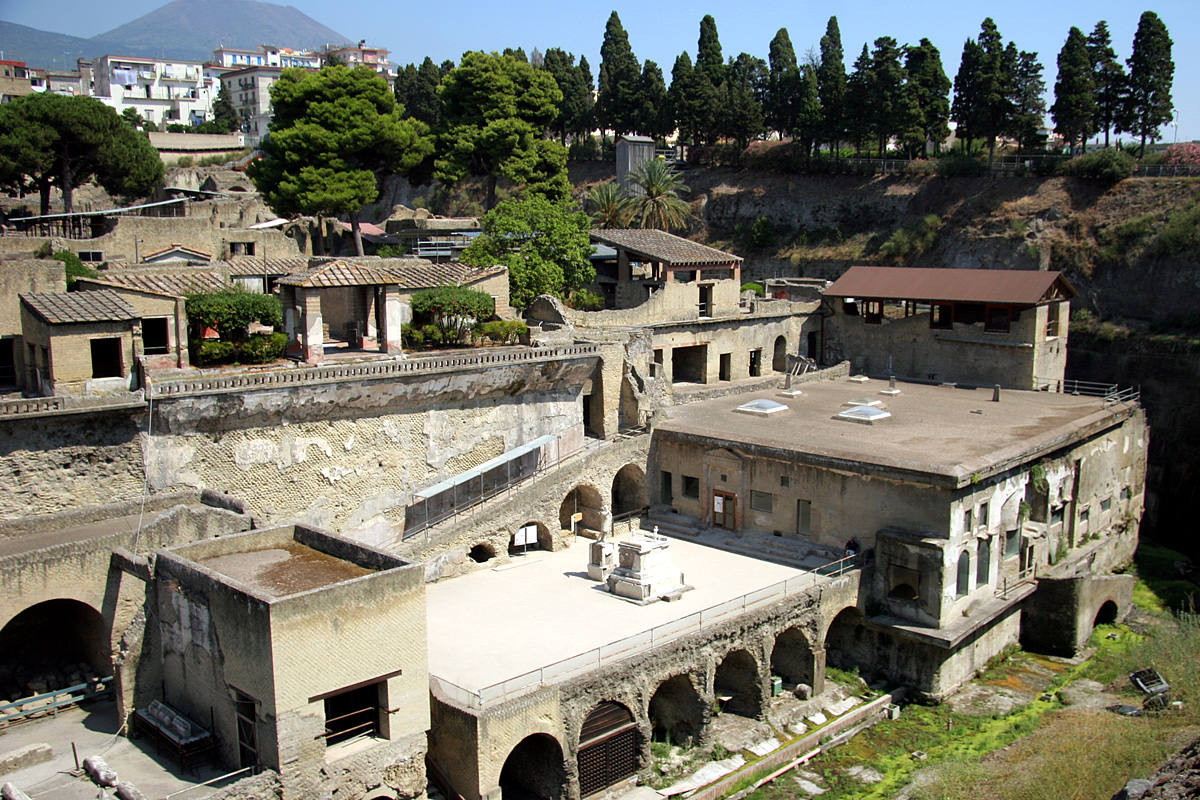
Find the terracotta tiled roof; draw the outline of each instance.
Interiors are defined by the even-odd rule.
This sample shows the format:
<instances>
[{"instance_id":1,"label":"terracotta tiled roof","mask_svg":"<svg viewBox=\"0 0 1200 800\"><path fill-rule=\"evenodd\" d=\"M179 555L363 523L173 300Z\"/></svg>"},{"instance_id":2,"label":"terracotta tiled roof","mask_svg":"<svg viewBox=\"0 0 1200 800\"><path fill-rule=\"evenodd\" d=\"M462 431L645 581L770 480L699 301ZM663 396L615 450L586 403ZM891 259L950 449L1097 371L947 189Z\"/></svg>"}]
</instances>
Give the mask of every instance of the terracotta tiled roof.
<instances>
[{"instance_id":1,"label":"terracotta tiled roof","mask_svg":"<svg viewBox=\"0 0 1200 800\"><path fill-rule=\"evenodd\" d=\"M854 266L824 291L826 296L916 300L946 302L964 302L1033 305L1056 297L1069 298L1077 293L1058 271L978 269L879 267Z\"/></svg>"},{"instance_id":2,"label":"terracotta tiled roof","mask_svg":"<svg viewBox=\"0 0 1200 800\"><path fill-rule=\"evenodd\" d=\"M190 256L202 261L207 262L212 260L212 254L185 246L177 243L174 243L168 247L149 253L143 254L142 261L152 261L156 258L170 254L177 253L183 256Z\"/></svg>"},{"instance_id":3,"label":"terracotta tiled roof","mask_svg":"<svg viewBox=\"0 0 1200 800\"><path fill-rule=\"evenodd\" d=\"M98 290L67 293L41 293L21 294L19 298L35 313L49 324L61 324L133 320L139 316L135 309L121 296L110 290Z\"/></svg>"},{"instance_id":4,"label":"terracotta tiled roof","mask_svg":"<svg viewBox=\"0 0 1200 800\"><path fill-rule=\"evenodd\" d=\"M146 272L139 270L106 270L96 278L79 279L86 286L96 285L136 290L160 295L176 297L223 290L232 287L221 272L209 270L200 271Z\"/></svg>"},{"instance_id":5,"label":"terracotta tiled roof","mask_svg":"<svg viewBox=\"0 0 1200 800\"><path fill-rule=\"evenodd\" d=\"M388 259L384 261L386 271L394 275L401 289L422 289L448 285L466 285L506 271L504 266L475 267L457 262L434 263L421 259Z\"/></svg>"},{"instance_id":6,"label":"terracotta tiled roof","mask_svg":"<svg viewBox=\"0 0 1200 800\"><path fill-rule=\"evenodd\" d=\"M366 263L358 263L342 260L338 260L316 266L281 278L278 284L309 288L324 288L397 284L396 276L381 266L382 262Z\"/></svg>"},{"instance_id":7,"label":"terracotta tiled roof","mask_svg":"<svg viewBox=\"0 0 1200 800\"><path fill-rule=\"evenodd\" d=\"M271 257L253 256L232 256L225 261L229 266L231 275L260 275L264 274L280 276L306 271L310 268L311 264L309 257L300 255L294 256Z\"/></svg>"},{"instance_id":8,"label":"terracotta tiled roof","mask_svg":"<svg viewBox=\"0 0 1200 800\"><path fill-rule=\"evenodd\" d=\"M740 257L662 231L651 229L602 229L590 231L592 241L606 244L647 260L661 262L668 266L707 266L726 265L743 261Z\"/></svg>"}]
</instances>

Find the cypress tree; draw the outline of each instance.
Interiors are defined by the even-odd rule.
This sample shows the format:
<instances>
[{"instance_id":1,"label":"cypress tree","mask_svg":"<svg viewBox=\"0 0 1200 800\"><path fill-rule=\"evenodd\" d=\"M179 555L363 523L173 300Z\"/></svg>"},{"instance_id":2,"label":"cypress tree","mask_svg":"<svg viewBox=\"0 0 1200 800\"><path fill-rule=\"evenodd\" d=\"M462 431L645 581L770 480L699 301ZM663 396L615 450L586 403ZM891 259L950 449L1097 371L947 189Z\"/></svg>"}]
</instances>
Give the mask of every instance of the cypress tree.
<instances>
[{"instance_id":1,"label":"cypress tree","mask_svg":"<svg viewBox=\"0 0 1200 800\"><path fill-rule=\"evenodd\" d=\"M640 81L640 99L637 131L643 134L661 140L671 133L673 126L667 100L667 94L662 72L654 61L648 60L644 64Z\"/></svg>"},{"instance_id":2,"label":"cypress tree","mask_svg":"<svg viewBox=\"0 0 1200 800\"><path fill-rule=\"evenodd\" d=\"M585 56L581 54L577 68L580 84L583 88L585 94L583 106L581 112L574 122L574 127L570 132L577 137L585 136L594 128L595 116L595 100L593 76L588 62Z\"/></svg>"},{"instance_id":3,"label":"cypress tree","mask_svg":"<svg viewBox=\"0 0 1200 800\"><path fill-rule=\"evenodd\" d=\"M1121 129L1140 137L1140 153L1143 153L1147 139L1157 139L1160 127L1172 121L1174 109L1171 96L1174 68L1171 52L1172 43L1165 25L1154 12L1146 11L1141 16L1134 38L1131 56L1127 61L1129 90Z\"/></svg>"},{"instance_id":4,"label":"cypress tree","mask_svg":"<svg viewBox=\"0 0 1200 800\"><path fill-rule=\"evenodd\" d=\"M769 74L764 105L767 123L782 136L786 134L792 134L796 125L797 106L800 101L798 96L802 88L802 78L797 63L794 49L786 28L781 28L770 42L769 53Z\"/></svg>"},{"instance_id":5,"label":"cypress tree","mask_svg":"<svg viewBox=\"0 0 1200 800\"><path fill-rule=\"evenodd\" d=\"M900 61L901 52L895 38L884 36L875 40L868 73L868 98L869 124L871 133L875 136L880 157L884 157L889 139L903 126L902 117L902 89L906 77Z\"/></svg>"},{"instance_id":6,"label":"cypress tree","mask_svg":"<svg viewBox=\"0 0 1200 800\"><path fill-rule=\"evenodd\" d=\"M1105 148L1109 146L1110 130L1115 126L1120 113L1126 88L1126 77L1123 67L1117 59L1111 44L1111 39L1106 21L1101 20L1096 25L1087 40L1087 47L1092 68L1092 77L1096 103L1096 113L1095 120L1097 127L1103 131Z\"/></svg>"},{"instance_id":7,"label":"cypress tree","mask_svg":"<svg viewBox=\"0 0 1200 800\"><path fill-rule=\"evenodd\" d=\"M601 59L596 106L597 121L602 129L612 129L618 136L635 130L638 110L638 91L640 86L641 72L638 62L630 46L628 38L617 13L613 11L607 23L601 49Z\"/></svg>"},{"instance_id":8,"label":"cypress tree","mask_svg":"<svg viewBox=\"0 0 1200 800\"><path fill-rule=\"evenodd\" d=\"M847 80L840 32L836 16L831 16L827 24L826 32L819 42L820 62L817 68L818 95L823 115L821 136L828 142L831 150L836 152L838 143L845 134L846 124Z\"/></svg>"},{"instance_id":9,"label":"cypress tree","mask_svg":"<svg viewBox=\"0 0 1200 800\"><path fill-rule=\"evenodd\" d=\"M949 135L948 121L950 114L949 91L952 85L944 71L939 52L928 38L922 38L917 46L908 48L905 63L912 100L916 106L922 132L921 155L927 157L929 142L933 141L936 152Z\"/></svg>"},{"instance_id":10,"label":"cypress tree","mask_svg":"<svg viewBox=\"0 0 1200 800\"><path fill-rule=\"evenodd\" d=\"M1016 65L1013 71L1013 112L1010 125L1005 132L1017 139L1020 149L1031 150L1039 146L1040 131L1045 121L1045 83L1043 79L1043 67L1037 57L1037 53L1017 50L1011 42L1006 49L1006 60Z\"/></svg>"},{"instance_id":11,"label":"cypress tree","mask_svg":"<svg viewBox=\"0 0 1200 800\"><path fill-rule=\"evenodd\" d=\"M983 53L977 42L969 37L964 44L959 69L953 83L954 96L951 108L951 117L956 123L955 136L962 144L965 152L971 152L971 140L978 137L975 127L975 122L979 115L978 108L980 101L980 76Z\"/></svg>"},{"instance_id":12,"label":"cypress tree","mask_svg":"<svg viewBox=\"0 0 1200 800\"><path fill-rule=\"evenodd\" d=\"M715 19L710 15L706 15L701 19L698 43L698 52L694 68L705 73L712 85L717 88L723 81L724 64L721 46L719 42Z\"/></svg>"},{"instance_id":13,"label":"cypress tree","mask_svg":"<svg viewBox=\"0 0 1200 800\"><path fill-rule=\"evenodd\" d=\"M793 128L791 133L800 143L802 151L806 158L812 153L816 141L820 134L823 119L819 95L816 69L806 64L800 71L800 79L797 93L792 107L793 115Z\"/></svg>"},{"instance_id":14,"label":"cypress tree","mask_svg":"<svg viewBox=\"0 0 1200 800\"><path fill-rule=\"evenodd\" d=\"M1084 145L1088 136L1095 130L1096 100L1094 94L1092 63L1087 50L1087 42L1080 28L1071 27L1066 40L1057 58L1057 76L1054 89L1055 99L1051 109L1056 131L1063 136L1070 148L1077 141Z\"/></svg>"},{"instance_id":15,"label":"cypress tree","mask_svg":"<svg viewBox=\"0 0 1200 800\"><path fill-rule=\"evenodd\" d=\"M680 132L680 139L694 145L698 142L702 132L702 125L706 107L702 106L703 98L696 89L697 84L703 80L697 73L687 52L683 52L676 58L672 71L672 80L668 95L668 100L674 120Z\"/></svg>"},{"instance_id":16,"label":"cypress tree","mask_svg":"<svg viewBox=\"0 0 1200 800\"><path fill-rule=\"evenodd\" d=\"M734 140L741 148L745 148L751 140L760 136L765 129L765 120L762 103L767 77L767 65L763 60L741 52L736 59L731 59L725 69L725 79L720 90L721 134Z\"/></svg>"},{"instance_id":17,"label":"cypress tree","mask_svg":"<svg viewBox=\"0 0 1200 800\"><path fill-rule=\"evenodd\" d=\"M871 101L871 59L867 45L864 43L861 53L854 63L852 70L847 79L844 108L845 132L853 143L856 155L861 155L863 142L872 132L870 105Z\"/></svg>"}]
</instances>

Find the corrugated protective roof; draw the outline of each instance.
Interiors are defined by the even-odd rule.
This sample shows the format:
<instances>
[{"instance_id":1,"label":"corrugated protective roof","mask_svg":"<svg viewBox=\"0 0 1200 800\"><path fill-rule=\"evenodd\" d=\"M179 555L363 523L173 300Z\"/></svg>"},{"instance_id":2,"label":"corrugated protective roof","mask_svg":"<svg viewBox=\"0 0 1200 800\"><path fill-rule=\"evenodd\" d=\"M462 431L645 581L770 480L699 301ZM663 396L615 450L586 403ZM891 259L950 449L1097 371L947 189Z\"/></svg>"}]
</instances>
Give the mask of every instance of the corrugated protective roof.
<instances>
[{"instance_id":1,"label":"corrugated protective roof","mask_svg":"<svg viewBox=\"0 0 1200 800\"><path fill-rule=\"evenodd\" d=\"M139 315L132 306L116 292L109 290L96 290L67 293L41 293L21 294L20 298L32 311L48 323L56 324L135 320Z\"/></svg>"},{"instance_id":2,"label":"corrugated protective roof","mask_svg":"<svg viewBox=\"0 0 1200 800\"><path fill-rule=\"evenodd\" d=\"M651 229L600 229L591 231L592 240L626 251L645 260L661 262L668 266L704 266L727 265L743 261L740 257L662 231Z\"/></svg>"},{"instance_id":3,"label":"corrugated protective roof","mask_svg":"<svg viewBox=\"0 0 1200 800\"><path fill-rule=\"evenodd\" d=\"M1056 297L1067 298L1074 296L1075 290L1058 271L936 268L881 267L854 266L824 291L825 296L916 300L946 302L965 302L1034 305Z\"/></svg>"}]
</instances>

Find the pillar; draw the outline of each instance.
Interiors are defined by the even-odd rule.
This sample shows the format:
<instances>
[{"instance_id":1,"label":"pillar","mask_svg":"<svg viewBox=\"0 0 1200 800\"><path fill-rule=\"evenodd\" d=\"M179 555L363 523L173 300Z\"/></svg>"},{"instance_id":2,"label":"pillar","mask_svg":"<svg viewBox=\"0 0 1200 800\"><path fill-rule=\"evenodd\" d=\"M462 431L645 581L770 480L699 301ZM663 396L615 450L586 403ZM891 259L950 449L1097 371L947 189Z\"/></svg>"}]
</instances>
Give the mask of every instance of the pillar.
<instances>
[{"instance_id":1,"label":"pillar","mask_svg":"<svg viewBox=\"0 0 1200 800\"><path fill-rule=\"evenodd\" d=\"M811 653L813 661L811 673L812 675L812 690L814 696L821 694L824 690L826 667L826 648L822 645L815 645L811 647Z\"/></svg>"},{"instance_id":2,"label":"pillar","mask_svg":"<svg viewBox=\"0 0 1200 800\"><path fill-rule=\"evenodd\" d=\"M305 363L320 364L323 360L324 343L323 338L323 321L320 302L320 291L315 288L303 288L297 287L298 299L298 304L301 310L300 326L301 330L301 358Z\"/></svg>"},{"instance_id":3,"label":"pillar","mask_svg":"<svg viewBox=\"0 0 1200 800\"><path fill-rule=\"evenodd\" d=\"M175 306L175 325L174 342L176 353L176 366L180 368L187 368L189 364L189 359L187 330L186 301L181 297L176 299Z\"/></svg>"},{"instance_id":4,"label":"pillar","mask_svg":"<svg viewBox=\"0 0 1200 800\"><path fill-rule=\"evenodd\" d=\"M382 296L383 310L382 319L383 327L378 333L378 340L381 352L392 354L402 354L402 327L404 320L404 305L401 301L399 287L395 285L384 285L382 289Z\"/></svg>"},{"instance_id":5,"label":"pillar","mask_svg":"<svg viewBox=\"0 0 1200 800\"><path fill-rule=\"evenodd\" d=\"M618 250L618 273L617 277L619 282L624 283L631 281L632 277L629 258L627 253L623 248Z\"/></svg>"}]
</instances>

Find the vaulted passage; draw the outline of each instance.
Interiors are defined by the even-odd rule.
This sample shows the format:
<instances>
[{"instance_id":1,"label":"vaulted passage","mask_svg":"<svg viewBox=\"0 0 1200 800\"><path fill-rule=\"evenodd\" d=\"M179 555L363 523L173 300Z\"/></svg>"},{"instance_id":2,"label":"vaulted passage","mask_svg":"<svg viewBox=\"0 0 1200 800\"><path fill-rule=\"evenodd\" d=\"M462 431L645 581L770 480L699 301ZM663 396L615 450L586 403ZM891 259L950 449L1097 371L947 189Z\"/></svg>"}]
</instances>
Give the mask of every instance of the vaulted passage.
<instances>
[{"instance_id":1,"label":"vaulted passage","mask_svg":"<svg viewBox=\"0 0 1200 800\"><path fill-rule=\"evenodd\" d=\"M612 506L614 516L635 511L647 506L647 498L646 477L642 468L635 464L627 464L618 471L614 478L612 486Z\"/></svg>"},{"instance_id":2,"label":"vaulted passage","mask_svg":"<svg viewBox=\"0 0 1200 800\"><path fill-rule=\"evenodd\" d=\"M872 637L863 625L862 616L855 608L845 608L835 617L826 635L826 659L828 665L848 671L858 669L861 675L866 676L870 674L876 662Z\"/></svg>"},{"instance_id":3,"label":"vaulted passage","mask_svg":"<svg viewBox=\"0 0 1200 800\"><path fill-rule=\"evenodd\" d=\"M813 686L813 656L807 640L800 628L790 628L780 633L776 639L771 658L771 669L773 674L779 676L785 684L796 685L804 683Z\"/></svg>"},{"instance_id":4,"label":"vaulted passage","mask_svg":"<svg viewBox=\"0 0 1200 800\"><path fill-rule=\"evenodd\" d=\"M56 599L34 605L14 617L0 632L0 697L20 698L80 683L86 679L86 670L99 677L106 677L112 674L107 628L101 614L86 604L72 599Z\"/></svg>"},{"instance_id":5,"label":"vaulted passage","mask_svg":"<svg viewBox=\"0 0 1200 800\"><path fill-rule=\"evenodd\" d=\"M565 773L562 750L557 740L546 734L539 733L526 737L509 754L501 771L500 784L503 800L559 800L565 796Z\"/></svg>"},{"instance_id":6,"label":"vaulted passage","mask_svg":"<svg viewBox=\"0 0 1200 800\"><path fill-rule=\"evenodd\" d=\"M717 668L714 683L714 689L724 711L756 719L762 712L762 693L760 685L758 666L754 658L747 650L733 650L725 657Z\"/></svg>"},{"instance_id":7,"label":"vaulted passage","mask_svg":"<svg viewBox=\"0 0 1200 800\"><path fill-rule=\"evenodd\" d=\"M624 705L613 702L604 702L597 706L588 716L581 727L579 750L577 759L580 791L580 796L586 796L602 790L636 773L638 765L638 730L632 714Z\"/></svg>"},{"instance_id":8,"label":"vaulted passage","mask_svg":"<svg viewBox=\"0 0 1200 800\"><path fill-rule=\"evenodd\" d=\"M598 532L604 530L606 517L603 500L600 493L594 486L582 484L572 489L566 496L560 506L559 521L562 530L574 530L578 532L585 530ZM573 523L572 519L575 514L583 515L579 522Z\"/></svg>"},{"instance_id":9,"label":"vaulted passage","mask_svg":"<svg viewBox=\"0 0 1200 800\"><path fill-rule=\"evenodd\" d=\"M1099 607L1094 621L1093 626L1101 624L1110 624L1117 621L1118 613L1118 607L1112 600L1108 600Z\"/></svg>"},{"instance_id":10,"label":"vaulted passage","mask_svg":"<svg viewBox=\"0 0 1200 800\"><path fill-rule=\"evenodd\" d=\"M704 722L704 706L700 696L687 675L675 675L662 682L653 694L649 706L653 741L663 741L682 746L689 746L698 738Z\"/></svg>"}]
</instances>

